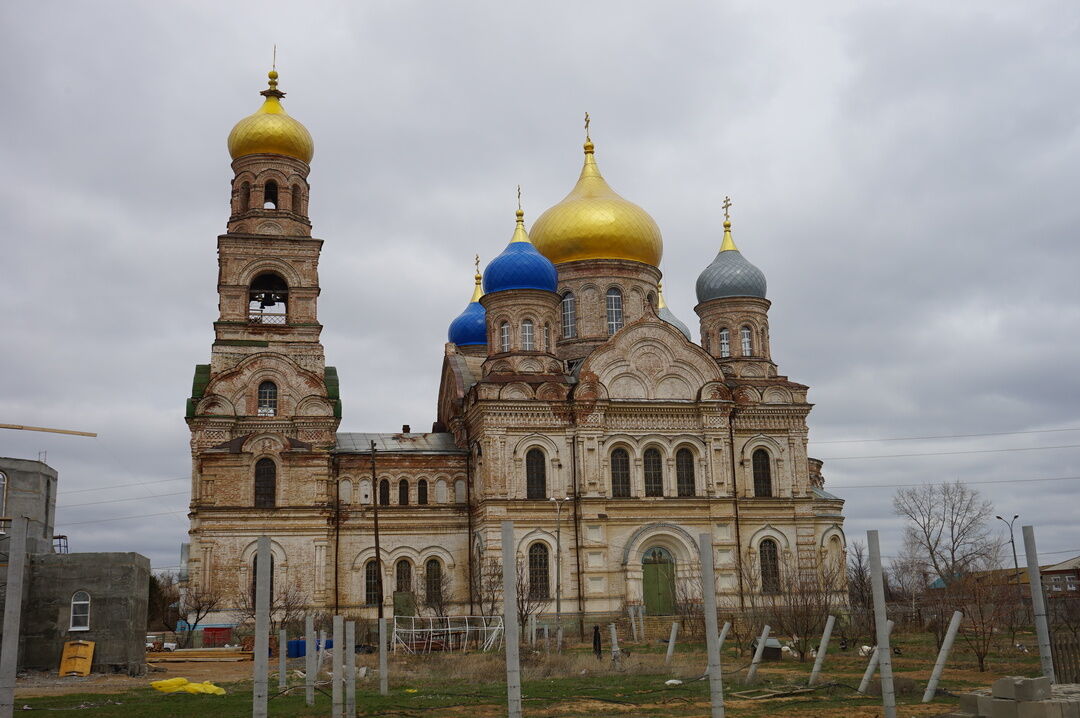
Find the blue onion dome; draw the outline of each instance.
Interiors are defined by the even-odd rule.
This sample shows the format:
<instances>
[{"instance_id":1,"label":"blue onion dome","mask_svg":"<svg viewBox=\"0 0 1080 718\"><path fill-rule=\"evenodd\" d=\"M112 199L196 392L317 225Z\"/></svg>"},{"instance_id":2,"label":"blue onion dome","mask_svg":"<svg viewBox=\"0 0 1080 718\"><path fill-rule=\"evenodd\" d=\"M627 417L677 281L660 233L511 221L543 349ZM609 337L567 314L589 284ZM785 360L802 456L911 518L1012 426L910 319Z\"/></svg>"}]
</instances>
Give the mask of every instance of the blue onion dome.
<instances>
[{"instance_id":1,"label":"blue onion dome","mask_svg":"<svg viewBox=\"0 0 1080 718\"><path fill-rule=\"evenodd\" d=\"M488 294L513 289L536 289L554 292L557 287L557 273L553 264L537 250L530 240L524 228L524 212L518 208L517 213L516 227L512 238L505 250L488 264L483 274L483 291Z\"/></svg>"},{"instance_id":2,"label":"blue onion dome","mask_svg":"<svg viewBox=\"0 0 1080 718\"><path fill-rule=\"evenodd\" d=\"M667 305L662 292L662 284L658 284L658 288L657 317L670 324L680 331L685 336L688 341L693 342L689 328L683 322L677 318Z\"/></svg>"},{"instance_id":3,"label":"blue onion dome","mask_svg":"<svg viewBox=\"0 0 1080 718\"><path fill-rule=\"evenodd\" d=\"M725 221L723 242L719 253L710 265L699 275L696 286L696 292L699 303L719 298L738 297L766 297L766 280L764 274L755 266L743 257L735 245L731 232L731 221Z\"/></svg>"},{"instance_id":4,"label":"blue onion dome","mask_svg":"<svg viewBox=\"0 0 1080 718\"><path fill-rule=\"evenodd\" d=\"M481 287L481 276L478 271L475 277L475 289L469 303L460 315L451 322L448 332L448 340L458 346L487 345L486 320L486 311L479 301L483 294Z\"/></svg>"}]
</instances>

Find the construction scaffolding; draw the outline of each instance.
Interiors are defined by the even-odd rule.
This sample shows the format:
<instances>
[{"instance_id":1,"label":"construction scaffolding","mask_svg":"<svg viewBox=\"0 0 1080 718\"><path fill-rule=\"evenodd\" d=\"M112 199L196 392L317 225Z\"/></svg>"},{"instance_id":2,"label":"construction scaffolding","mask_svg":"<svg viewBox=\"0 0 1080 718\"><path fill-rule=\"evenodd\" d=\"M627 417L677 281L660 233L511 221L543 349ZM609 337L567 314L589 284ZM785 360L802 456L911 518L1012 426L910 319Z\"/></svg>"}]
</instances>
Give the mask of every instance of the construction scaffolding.
<instances>
[{"instance_id":1,"label":"construction scaffolding","mask_svg":"<svg viewBox=\"0 0 1080 718\"><path fill-rule=\"evenodd\" d=\"M455 651L464 652L471 648L478 651L489 651L501 648L503 640L503 616L455 616L433 617L395 616L393 618L393 627L391 641L392 650L396 653L400 650L409 654L426 654L435 651Z\"/></svg>"}]
</instances>

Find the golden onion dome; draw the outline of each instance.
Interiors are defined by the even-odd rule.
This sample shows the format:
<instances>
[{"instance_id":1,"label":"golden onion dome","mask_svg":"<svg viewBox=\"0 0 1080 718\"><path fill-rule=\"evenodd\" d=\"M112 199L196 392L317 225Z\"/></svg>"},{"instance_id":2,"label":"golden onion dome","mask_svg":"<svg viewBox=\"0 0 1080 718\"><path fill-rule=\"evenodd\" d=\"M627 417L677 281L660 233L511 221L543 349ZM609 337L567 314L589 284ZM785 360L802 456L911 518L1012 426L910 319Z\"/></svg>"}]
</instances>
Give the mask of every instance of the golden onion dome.
<instances>
[{"instance_id":1,"label":"golden onion dome","mask_svg":"<svg viewBox=\"0 0 1080 718\"><path fill-rule=\"evenodd\" d=\"M260 93L266 99L258 111L238 122L229 134L228 147L232 159L254 154L276 154L288 156L310 164L314 149L312 137L304 125L287 114L279 101L286 94L277 89L278 72L271 70L269 74L269 88Z\"/></svg>"},{"instance_id":2,"label":"golden onion dome","mask_svg":"<svg viewBox=\"0 0 1080 718\"><path fill-rule=\"evenodd\" d=\"M538 250L555 264L587 259L621 259L641 262L658 267L662 256L663 244L660 230L653 218L642 208L618 195L602 177L595 160L593 143L588 137L584 147L585 156L584 165L576 185L562 201L545 211L533 224L529 237Z\"/></svg>"}]
</instances>

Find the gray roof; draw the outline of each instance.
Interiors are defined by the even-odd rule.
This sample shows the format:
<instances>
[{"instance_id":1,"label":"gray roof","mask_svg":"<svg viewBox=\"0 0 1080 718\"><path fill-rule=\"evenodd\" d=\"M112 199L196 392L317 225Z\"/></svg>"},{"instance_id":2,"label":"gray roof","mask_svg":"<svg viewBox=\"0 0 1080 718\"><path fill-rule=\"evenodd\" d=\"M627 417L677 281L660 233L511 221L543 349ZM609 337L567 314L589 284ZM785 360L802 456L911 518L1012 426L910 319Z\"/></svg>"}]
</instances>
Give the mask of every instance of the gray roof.
<instances>
[{"instance_id":1,"label":"gray roof","mask_svg":"<svg viewBox=\"0 0 1080 718\"><path fill-rule=\"evenodd\" d=\"M812 487L812 492L815 498L823 499L828 500L843 500L838 497L828 492L821 488L817 487Z\"/></svg>"},{"instance_id":2,"label":"gray roof","mask_svg":"<svg viewBox=\"0 0 1080 718\"><path fill-rule=\"evenodd\" d=\"M399 453L446 454L463 454L467 452L457 446L451 433L443 432L439 433L337 433L335 453L344 454L370 454L371 441L375 441L376 452Z\"/></svg>"},{"instance_id":3,"label":"gray roof","mask_svg":"<svg viewBox=\"0 0 1080 718\"><path fill-rule=\"evenodd\" d=\"M764 274L755 266L743 257L738 250L729 249L720 252L710 265L699 275L696 286L696 292L699 303L718 298L733 297L766 297L766 280Z\"/></svg>"},{"instance_id":4,"label":"gray roof","mask_svg":"<svg viewBox=\"0 0 1080 718\"><path fill-rule=\"evenodd\" d=\"M672 313L668 307L664 306L658 310L658 317L662 320L674 326L685 336L688 341L693 342L692 336L688 327Z\"/></svg>"}]
</instances>

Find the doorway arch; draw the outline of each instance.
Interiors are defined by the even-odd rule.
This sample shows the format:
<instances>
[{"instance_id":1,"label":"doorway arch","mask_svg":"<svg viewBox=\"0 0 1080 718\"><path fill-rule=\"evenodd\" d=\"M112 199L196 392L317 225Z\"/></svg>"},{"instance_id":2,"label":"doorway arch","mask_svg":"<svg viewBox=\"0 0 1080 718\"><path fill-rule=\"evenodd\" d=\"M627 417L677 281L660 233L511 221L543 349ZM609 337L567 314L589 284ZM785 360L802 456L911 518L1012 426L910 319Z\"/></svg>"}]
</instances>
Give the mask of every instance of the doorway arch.
<instances>
[{"instance_id":1,"label":"doorway arch","mask_svg":"<svg viewBox=\"0 0 1080 718\"><path fill-rule=\"evenodd\" d=\"M643 551L642 566L642 592L647 615L672 615L675 611L675 561L670 551L661 546L653 546Z\"/></svg>"}]
</instances>

